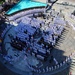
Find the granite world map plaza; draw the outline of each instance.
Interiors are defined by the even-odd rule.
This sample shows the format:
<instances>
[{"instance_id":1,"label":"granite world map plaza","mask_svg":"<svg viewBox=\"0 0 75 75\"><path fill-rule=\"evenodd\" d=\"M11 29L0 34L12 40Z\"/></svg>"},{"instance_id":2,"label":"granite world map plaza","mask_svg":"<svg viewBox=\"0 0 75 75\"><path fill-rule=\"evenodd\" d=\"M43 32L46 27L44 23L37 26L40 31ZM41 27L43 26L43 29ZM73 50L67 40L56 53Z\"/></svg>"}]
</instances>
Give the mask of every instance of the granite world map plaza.
<instances>
[{"instance_id":1,"label":"granite world map plaza","mask_svg":"<svg viewBox=\"0 0 75 75\"><path fill-rule=\"evenodd\" d=\"M0 7L0 71L1 75L75 75L75 67L74 63L75 57L75 19L75 4L73 0L72 1L68 0L64 1L65 0L47 0L49 1L43 0L16 0L12 1L6 0L6 2L5 3L1 2Z\"/></svg>"}]
</instances>

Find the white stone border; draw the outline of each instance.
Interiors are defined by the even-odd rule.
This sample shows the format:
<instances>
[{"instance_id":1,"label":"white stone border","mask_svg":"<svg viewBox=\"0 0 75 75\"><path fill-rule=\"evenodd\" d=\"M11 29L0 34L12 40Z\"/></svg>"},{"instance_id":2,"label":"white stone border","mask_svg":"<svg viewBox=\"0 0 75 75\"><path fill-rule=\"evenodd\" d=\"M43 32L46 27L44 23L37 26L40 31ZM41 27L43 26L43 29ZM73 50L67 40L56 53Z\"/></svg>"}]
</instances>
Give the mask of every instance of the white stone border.
<instances>
[{"instance_id":1,"label":"white stone border","mask_svg":"<svg viewBox=\"0 0 75 75\"><path fill-rule=\"evenodd\" d=\"M27 15L30 14L41 12L44 12L45 8L38 8L34 9L31 9L23 11L20 12L16 14L11 16L7 16L7 17L10 21L14 20L12 21L16 20L16 19Z\"/></svg>"}]
</instances>

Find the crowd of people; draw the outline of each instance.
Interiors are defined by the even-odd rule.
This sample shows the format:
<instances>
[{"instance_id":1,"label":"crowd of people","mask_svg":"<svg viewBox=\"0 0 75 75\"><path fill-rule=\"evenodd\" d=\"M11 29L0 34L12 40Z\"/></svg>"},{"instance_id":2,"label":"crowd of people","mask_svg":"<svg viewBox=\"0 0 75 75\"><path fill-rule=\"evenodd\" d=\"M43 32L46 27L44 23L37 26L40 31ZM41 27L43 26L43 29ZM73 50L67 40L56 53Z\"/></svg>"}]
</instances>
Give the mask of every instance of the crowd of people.
<instances>
[{"instance_id":1,"label":"crowd of people","mask_svg":"<svg viewBox=\"0 0 75 75\"><path fill-rule=\"evenodd\" d=\"M57 13L56 11L56 14L54 9L53 11L49 12L47 15L42 13L36 14L38 13L31 15L33 16L28 16L30 17L26 16L21 18L17 21L18 25L19 26L15 26L14 28L16 35L14 35L8 34L8 35L10 39L11 40L10 45L14 48L21 51L25 51L25 53L29 53L30 55L35 57L41 60L46 61L47 61L48 58L51 54L52 50L55 45L57 41L61 35L63 31L66 24L64 18L62 17L60 17L60 13L59 12ZM52 55L51 58L49 62L51 63L53 60L57 65L58 63L57 61ZM5 55L5 59L11 62L12 60L12 56L11 57L7 55L6 57ZM7 26L3 33L2 36L3 37L4 32L10 28L10 24L9 26ZM13 59L14 62L16 60L14 59ZM42 17L41 18L41 19L38 18ZM52 14L54 14L55 12L55 15Z\"/></svg>"},{"instance_id":2,"label":"crowd of people","mask_svg":"<svg viewBox=\"0 0 75 75\"><path fill-rule=\"evenodd\" d=\"M33 55L38 58L42 60L47 60L47 58L50 54L54 45L55 45L58 39L61 35L64 29L65 24L66 25L64 20L62 17L61 19L58 13L57 16L53 16L52 12L51 10L50 14L49 13L47 17L46 15L42 17L46 20L45 21L39 20L38 21L38 16L35 17L35 14L33 14L32 18L26 17L21 18L19 22L18 21L18 26L15 27L16 38L15 36L14 39L16 40L12 41L11 42L11 46L15 47L14 46L19 49L20 47L20 50L26 50L24 51L31 53L29 54ZM49 20L52 18L49 16L52 16L53 17L51 23ZM23 42L25 43L25 47L24 48ZM42 14L41 12L41 14L40 17Z\"/></svg>"}]
</instances>

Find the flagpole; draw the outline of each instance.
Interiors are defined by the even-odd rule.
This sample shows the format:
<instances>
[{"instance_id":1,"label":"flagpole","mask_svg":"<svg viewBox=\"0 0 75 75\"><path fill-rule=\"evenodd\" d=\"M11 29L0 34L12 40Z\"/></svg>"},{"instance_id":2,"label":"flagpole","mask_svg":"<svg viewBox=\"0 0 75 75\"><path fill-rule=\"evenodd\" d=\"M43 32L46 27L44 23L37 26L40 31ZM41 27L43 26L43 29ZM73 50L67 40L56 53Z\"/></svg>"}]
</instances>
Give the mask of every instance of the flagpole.
<instances>
[{"instance_id":1,"label":"flagpole","mask_svg":"<svg viewBox=\"0 0 75 75\"><path fill-rule=\"evenodd\" d=\"M46 7L45 5L44 13L46 13ZM47 4L47 0L46 0L46 4Z\"/></svg>"}]
</instances>

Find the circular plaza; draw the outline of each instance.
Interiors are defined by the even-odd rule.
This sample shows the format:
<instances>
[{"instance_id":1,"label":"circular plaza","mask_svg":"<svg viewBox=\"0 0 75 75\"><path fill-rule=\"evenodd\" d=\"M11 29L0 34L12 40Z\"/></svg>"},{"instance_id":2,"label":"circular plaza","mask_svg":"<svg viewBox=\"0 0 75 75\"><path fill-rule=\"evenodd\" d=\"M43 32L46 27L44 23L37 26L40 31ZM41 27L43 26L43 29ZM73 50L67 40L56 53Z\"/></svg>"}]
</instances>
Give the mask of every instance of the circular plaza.
<instances>
[{"instance_id":1,"label":"circular plaza","mask_svg":"<svg viewBox=\"0 0 75 75\"><path fill-rule=\"evenodd\" d=\"M1 22L0 29L1 27L0 38L0 58L1 64L3 64L6 70L5 70L8 75L27 75L63 75L63 73L61 74L61 72L65 71L65 75L69 75L68 69L69 71L72 55L74 54L75 48L75 31L74 24L73 19L74 21L74 15L71 15L72 12L69 11L73 8L69 8L68 6L63 6L63 8L62 9L62 5L55 4L50 10L46 10L46 7L44 3L38 2L31 2L32 4L36 3L36 4L35 8L34 6L25 10L24 9L19 12L18 11L17 6L18 8L18 3L16 8L16 7L14 13L13 8L8 11L5 14L7 18L10 21ZM39 5L39 4L41 4L40 8ZM69 14L65 13L68 12ZM21 3L20 1L19 4ZM47 7L49 7L48 5ZM16 12L17 10L17 14Z\"/></svg>"}]
</instances>

